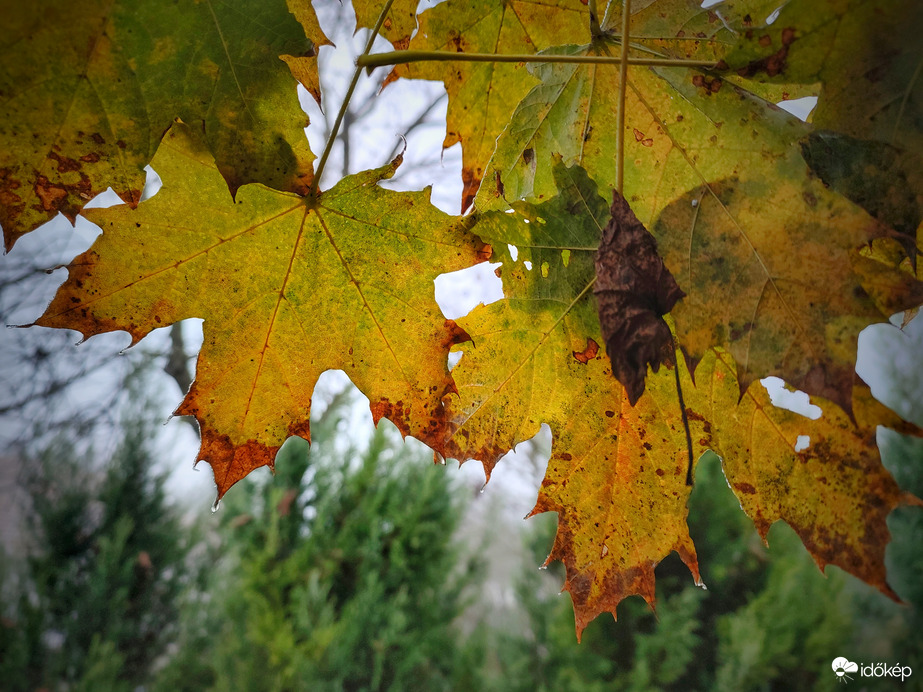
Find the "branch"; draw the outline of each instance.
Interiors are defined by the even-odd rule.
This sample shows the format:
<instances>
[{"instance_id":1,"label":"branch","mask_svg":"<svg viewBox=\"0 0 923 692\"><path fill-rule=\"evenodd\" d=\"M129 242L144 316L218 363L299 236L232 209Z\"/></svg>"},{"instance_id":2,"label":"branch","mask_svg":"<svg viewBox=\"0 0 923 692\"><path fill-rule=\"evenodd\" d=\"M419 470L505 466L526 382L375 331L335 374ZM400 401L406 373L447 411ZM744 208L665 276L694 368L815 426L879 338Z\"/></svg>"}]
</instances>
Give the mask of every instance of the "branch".
<instances>
[{"instance_id":1,"label":"branch","mask_svg":"<svg viewBox=\"0 0 923 692\"><path fill-rule=\"evenodd\" d=\"M621 48L619 62L620 71L618 97L617 124L616 133L617 137L616 144L616 188L620 196L623 192L624 170L624 146L625 112L625 102L627 87L627 70L629 62L628 52L630 32L630 0L624 0L622 23Z\"/></svg>"},{"instance_id":2,"label":"branch","mask_svg":"<svg viewBox=\"0 0 923 692\"><path fill-rule=\"evenodd\" d=\"M187 362L188 358L185 349L181 323L176 323L172 325L170 333L171 339L171 347L165 364L163 368L166 373L175 380L183 394L187 393L191 385L192 378L189 372Z\"/></svg>"},{"instance_id":3,"label":"branch","mask_svg":"<svg viewBox=\"0 0 923 692\"><path fill-rule=\"evenodd\" d=\"M309 192L311 196L315 195L326 164L338 134L339 128L349 106L350 101L363 69L358 63L369 53L394 0L388 0L383 8L367 42L364 52L359 58L351 81L329 135Z\"/></svg>"},{"instance_id":4,"label":"branch","mask_svg":"<svg viewBox=\"0 0 923 692\"><path fill-rule=\"evenodd\" d=\"M432 101L426 108L422 110L416 119L408 125L403 134L404 138L409 138L410 134L427 122L427 117L433 110L447 96L446 92L442 92L439 96ZM393 148L387 160L389 162L399 153L402 143L398 141Z\"/></svg>"},{"instance_id":5,"label":"branch","mask_svg":"<svg viewBox=\"0 0 923 692\"><path fill-rule=\"evenodd\" d=\"M531 54L470 53L442 51L404 50L373 54L364 53L356 60L357 68L370 68L415 62L436 61L484 62L499 63L568 63L575 64L620 65L620 59L607 56L583 55ZM712 69L719 64L714 61L700 61L680 59L656 58L628 58L628 65L670 67L686 67Z\"/></svg>"}]
</instances>

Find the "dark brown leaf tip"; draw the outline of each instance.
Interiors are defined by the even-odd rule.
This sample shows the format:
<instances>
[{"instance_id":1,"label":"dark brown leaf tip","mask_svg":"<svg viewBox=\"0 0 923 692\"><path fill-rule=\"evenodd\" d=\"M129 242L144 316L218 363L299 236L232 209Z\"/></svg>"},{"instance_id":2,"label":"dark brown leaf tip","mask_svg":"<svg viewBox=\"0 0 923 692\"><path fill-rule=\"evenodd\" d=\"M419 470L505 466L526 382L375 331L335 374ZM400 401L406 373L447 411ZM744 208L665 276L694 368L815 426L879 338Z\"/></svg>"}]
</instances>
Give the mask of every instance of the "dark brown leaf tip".
<instances>
[{"instance_id":1,"label":"dark brown leaf tip","mask_svg":"<svg viewBox=\"0 0 923 692\"><path fill-rule=\"evenodd\" d=\"M656 373L661 363L674 363L672 335L663 317L684 294L658 254L655 240L634 214L628 203L618 192L613 192L612 219L604 230L595 261L597 279L595 286L601 329L612 365L613 374L626 389L630 402L633 406L643 393L648 363Z\"/></svg>"}]
</instances>

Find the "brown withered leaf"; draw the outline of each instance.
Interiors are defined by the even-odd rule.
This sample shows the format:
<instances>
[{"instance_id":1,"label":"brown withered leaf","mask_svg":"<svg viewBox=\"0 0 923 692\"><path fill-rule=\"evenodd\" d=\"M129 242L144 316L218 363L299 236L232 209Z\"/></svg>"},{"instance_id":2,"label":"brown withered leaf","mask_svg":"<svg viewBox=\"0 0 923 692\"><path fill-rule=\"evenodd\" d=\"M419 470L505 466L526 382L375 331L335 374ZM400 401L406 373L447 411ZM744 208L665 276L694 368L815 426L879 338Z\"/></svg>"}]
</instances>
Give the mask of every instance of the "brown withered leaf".
<instances>
[{"instance_id":1,"label":"brown withered leaf","mask_svg":"<svg viewBox=\"0 0 923 692\"><path fill-rule=\"evenodd\" d=\"M656 373L661 363L674 363L672 334L663 317L685 295L657 252L656 241L638 219L623 196L614 190L611 209L612 217L605 229L595 258L596 278L595 291L601 328L612 365L613 374L626 389L630 403L634 405L643 393L648 364Z\"/></svg>"}]
</instances>

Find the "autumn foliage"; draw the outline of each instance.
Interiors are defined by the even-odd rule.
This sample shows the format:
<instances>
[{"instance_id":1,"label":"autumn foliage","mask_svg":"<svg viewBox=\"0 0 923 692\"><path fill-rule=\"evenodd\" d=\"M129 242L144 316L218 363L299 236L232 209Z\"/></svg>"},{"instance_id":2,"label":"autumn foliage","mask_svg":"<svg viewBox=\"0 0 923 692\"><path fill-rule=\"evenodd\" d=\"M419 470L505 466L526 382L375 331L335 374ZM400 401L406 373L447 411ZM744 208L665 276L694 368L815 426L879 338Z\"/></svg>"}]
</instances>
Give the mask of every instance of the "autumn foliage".
<instances>
[{"instance_id":1,"label":"autumn foliage","mask_svg":"<svg viewBox=\"0 0 923 692\"><path fill-rule=\"evenodd\" d=\"M694 0L634 0L628 37L622 35L622 3L572 0L449 0L415 17L416 2L354 0L358 21L411 52L390 58L393 79L440 79L449 94L446 146L462 143L465 216L452 217L434 208L427 192L392 192L377 185L402 163L350 176L320 191L295 91L296 79L320 100L316 53L327 42L307 0L89 2L77 15L61 0L30 4L3 1L7 38L0 50L0 214L6 247L60 211L72 220L91 197L110 185L128 204L84 213L104 231L92 248L72 262L68 279L37 324L94 334L125 329L136 343L153 329L197 316L205 320L196 380L176 412L196 417L203 437L199 458L212 465L220 496L252 469L273 463L278 448L292 434L308 438L312 390L322 371L341 368L369 398L376 422L383 416L445 457L482 461L487 474L505 453L548 423L554 437L552 457L533 513L557 511L560 526L550 558L564 561L578 629L631 594L654 602L654 566L675 550L698 581L696 553L687 529L687 470L706 449L720 454L726 478L762 537L779 518L792 525L820 567L835 564L895 598L885 578L886 516L895 505L921 501L901 491L879 461L876 426L923 434L874 401L854 370L859 331L923 303L916 255L923 202L922 5L914 0L792 0L776 13L777 0L729 0L705 10ZM497 263L506 297L455 322L443 318L433 296L434 277L487 260ZM771 374L810 394L824 414L814 421L772 405L759 379ZM809 124L790 115L774 103L813 94L819 99ZM144 165L150 163L165 182L157 196L139 204ZM631 293L631 286L675 279L665 301ZM632 241L598 248L613 233L612 208L633 231ZM652 311L640 329L625 312L649 302ZM626 260L639 280L626 282L608 272ZM618 60L624 42L631 62L621 83ZM634 361L631 382L612 364ZM626 256L626 247L645 247L644 262ZM450 373L446 361L452 349L464 354ZM611 206L621 164L625 183ZM483 53L520 56L500 62Z\"/></svg>"}]
</instances>

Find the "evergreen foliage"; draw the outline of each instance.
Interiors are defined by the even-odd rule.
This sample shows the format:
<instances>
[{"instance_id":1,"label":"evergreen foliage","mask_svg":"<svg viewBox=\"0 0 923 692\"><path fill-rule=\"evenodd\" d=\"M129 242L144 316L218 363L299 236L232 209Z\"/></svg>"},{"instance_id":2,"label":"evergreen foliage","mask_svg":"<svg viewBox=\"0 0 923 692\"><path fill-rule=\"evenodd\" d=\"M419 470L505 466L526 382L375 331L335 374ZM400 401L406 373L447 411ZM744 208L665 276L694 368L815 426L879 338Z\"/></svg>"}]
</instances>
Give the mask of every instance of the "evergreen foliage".
<instances>
[{"instance_id":1,"label":"evergreen foliage","mask_svg":"<svg viewBox=\"0 0 923 692\"><path fill-rule=\"evenodd\" d=\"M500 664L489 690L563 690L583 692L610 690L719 690L725 692L776 690L825 690L837 688L829 663L838 655L851 656L850 660L885 660L922 669L920 588L916 577L922 565L918 545L898 539L888 555L896 586L911 607L897 605L835 568L822 575L792 530L781 524L772 527L767 550L738 509L730 490L713 481L697 484L690 501L699 507L690 529L710 569L702 575L710 590L702 590L689 583L677 558L668 558L656 570L661 595L655 617L640 599L631 599L620 605L618 622L602 617L585 629L582 645L573 640L571 607L541 584L550 580L543 572L526 573L520 583L519 598L529 615L529 636L499 634L496 659ZM919 491L923 473L923 443L887 430L882 445L884 459L909 489ZM909 510L896 511L890 522L906 536L919 535L920 513ZM536 561L547 550L554 527L550 521L533 533ZM712 456L701 461L697 472L721 479L719 460ZM554 563L549 571L558 585L562 577Z\"/></svg>"},{"instance_id":2,"label":"evergreen foliage","mask_svg":"<svg viewBox=\"0 0 923 692\"><path fill-rule=\"evenodd\" d=\"M384 424L368 440L348 438L346 418L352 394L345 391L315 422L313 447L295 439L283 449L277 475L250 479L224 501L211 540L181 525L163 496L163 479L152 473L143 412L127 417L118 451L101 469L75 457L72 446L59 442L37 457L28 478L38 550L19 573L3 564L3 620L0 631L0 687L14 691L38 689L118 692L141 689L169 692L209 690L445 690L602 692L606 690L834 690L830 661L838 654L861 660L887 660L921 668L919 552L912 539L897 540L888 555L895 586L913 608L898 606L836 569L822 577L795 534L782 524L772 528L767 551L723 482L718 458L703 458L691 502L697 505L691 530L709 567L703 576L710 590L693 587L675 555L656 569L661 589L656 618L639 598L622 603L618 622L602 617L586 628L582 645L573 636L573 614L566 596L554 594L563 576L557 562L547 571L524 569L516 594L526 622L513 617L505 630L472 621L471 599L482 599L479 567L456 540L466 512L448 475ZM887 432L880 439L886 462L908 488L921 492L923 443ZM537 564L547 551L555 528L552 514L531 519L525 534ZM919 513L904 509L890 518L910 538L919 528Z\"/></svg>"},{"instance_id":3,"label":"evergreen foliage","mask_svg":"<svg viewBox=\"0 0 923 692\"><path fill-rule=\"evenodd\" d=\"M209 606L204 624L201 610L190 610L182 652L164 674L162 690L444 690L467 689L478 670L476 644L461 641L454 624L465 606L460 594L473 575L451 540L462 514L444 469L400 442L390 425L379 426L366 446L337 444L334 433L340 427L347 395L343 395L313 426L314 445L292 439L282 450L275 477L244 482L245 490L229 495L222 509L222 549L207 581Z\"/></svg>"},{"instance_id":4,"label":"evergreen foliage","mask_svg":"<svg viewBox=\"0 0 923 692\"><path fill-rule=\"evenodd\" d=\"M0 632L0 676L6 689L132 690L149 680L159 656L175 634L177 598L182 586L187 545L177 510L166 502L163 477L154 473L155 456L147 445L151 437L151 417L142 404L131 404L123 422L121 440L115 453L99 467L92 451L85 458L74 451L73 443L60 438L24 465L26 483L32 503L31 528L35 547L18 575L12 569L5 572L5 620Z\"/></svg>"}]
</instances>

